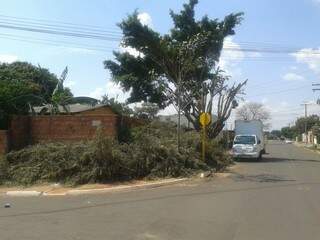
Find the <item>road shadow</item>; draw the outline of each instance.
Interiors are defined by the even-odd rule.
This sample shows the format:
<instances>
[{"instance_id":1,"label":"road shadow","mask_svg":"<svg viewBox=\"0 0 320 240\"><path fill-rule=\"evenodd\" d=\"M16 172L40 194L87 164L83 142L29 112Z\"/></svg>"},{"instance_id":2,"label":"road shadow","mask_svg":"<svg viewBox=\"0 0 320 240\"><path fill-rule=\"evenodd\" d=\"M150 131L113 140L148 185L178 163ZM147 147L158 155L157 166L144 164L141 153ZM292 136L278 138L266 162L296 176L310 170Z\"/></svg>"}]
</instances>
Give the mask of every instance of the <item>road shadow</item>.
<instances>
[{"instance_id":1,"label":"road shadow","mask_svg":"<svg viewBox=\"0 0 320 240\"><path fill-rule=\"evenodd\" d=\"M234 181L240 182L243 181L249 182L268 183L284 182L288 182L297 181L293 179L288 179L282 176L275 175L271 174L265 174L247 175L243 174L233 173L231 177Z\"/></svg>"},{"instance_id":2,"label":"road shadow","mask_svg":"<svg viewBox=\"0 0 320 240\"><path fill-rule=\"evenodd\" d=\"M267 157L263 157L263 158L259 160L253 159L236 159L233 161L238 162L256 163L268 163L285 162L305 162L316 163L320 163L320 160L311 159L307 159L303 160L302 159L286 158L281 158Z\"/></svg>"}]
</instances>

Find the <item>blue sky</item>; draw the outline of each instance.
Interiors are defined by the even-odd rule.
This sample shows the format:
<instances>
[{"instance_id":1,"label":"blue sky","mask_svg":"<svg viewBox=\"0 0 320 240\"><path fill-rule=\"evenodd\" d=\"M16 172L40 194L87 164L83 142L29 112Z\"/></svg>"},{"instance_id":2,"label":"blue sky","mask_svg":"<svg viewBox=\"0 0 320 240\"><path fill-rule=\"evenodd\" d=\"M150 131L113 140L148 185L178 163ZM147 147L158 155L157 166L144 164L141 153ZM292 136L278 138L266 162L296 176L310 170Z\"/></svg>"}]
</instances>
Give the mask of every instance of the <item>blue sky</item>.
<instances>
[{"instance_id":1,"label":"blue sky","mask_svg":"<svg viewBox=\"0 0 320 240\"><path fill-rule=\"evenodd\" d=\"M236 30L236 35L226 40L226 45L232 46L240 51L226 51L222 55L221 65L232 77L234 82L248 79L248 85L246 89L245 101L251 101L262 102L272 113L272 128L279 128L293 122L295 118L304 114L303 108L300 104L305 101L316 101L318 93L313 93L311 84L320 80L320 50L320 33L317 28L320 21L320 0L228 0L224 1L200 0L196 8L196 16L200 17L206 14L212 18L222 18L227 14L234 12L244 12L244 19L241 25ZM40 65L59 75L65 66L69 66L69 72L67 84L76 96L85 95L97 97L105 93L123 100L125 96L118 87L110 82L110 75L103 67L102 61L112 58L112 49L118 48L119 42L72 38L53 35L1 29L0 40L0 61L6 61L21 60ZM112 31L119 31L116 24L128 14L137 9L142 14L141 19L155 30L165 33L170 29L172 23L168 14L170 8L178 12L186 1L174 0L90 0L68 0L32 0L24 1L13 0L2 2L0 14L14 17L40 19L84 24L96 25ZM19 35L26 40L35 38L53 41L66 41L75 44L83 44L97 46L104 46L110 50L104 51L94 51L82 48L59 46L54 46L7 39L4 34ZM241 51L247 47L277 49L297 49L297 54L287 53L278 54L264 53L250 53ZM320 109L317 105L309 105L309 113L317 113ZM171 113L172 107L164 112Z\"/></svg>"}]
</instances>

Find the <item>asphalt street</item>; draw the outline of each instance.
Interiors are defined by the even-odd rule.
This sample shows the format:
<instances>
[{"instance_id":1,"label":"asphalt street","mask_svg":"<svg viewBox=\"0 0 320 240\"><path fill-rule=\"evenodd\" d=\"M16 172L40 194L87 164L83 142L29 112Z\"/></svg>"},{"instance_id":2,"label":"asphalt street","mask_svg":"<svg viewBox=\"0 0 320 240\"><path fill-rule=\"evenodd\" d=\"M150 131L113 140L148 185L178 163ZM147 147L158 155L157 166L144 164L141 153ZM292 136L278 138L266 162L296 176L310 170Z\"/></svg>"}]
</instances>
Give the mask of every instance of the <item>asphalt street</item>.
<instances>
[{"instance_id":1,"label":"asphalt street","mask_svg":"<svg viewBox=\"0 0 320 240\"><path fill-rule=\"evenodd\" d=\"M161 239L188 240L214 239L225 240L268 240L272 239L287 240L313 240L320 239L320 155L293 145L276 142L269 142L267 149L268 153L260 162L248 161L241 161L234 166L229 174L223 174L211 180L195 180L170 186L153 189L92 195L49 197L0 197L0 239L44 239L48 240L67 239L117 239L122 240L131 239L135 240L146 239L156 240ZM4 203L10 203L12 208L4 208Z\"/></svg>"}]
</instances>

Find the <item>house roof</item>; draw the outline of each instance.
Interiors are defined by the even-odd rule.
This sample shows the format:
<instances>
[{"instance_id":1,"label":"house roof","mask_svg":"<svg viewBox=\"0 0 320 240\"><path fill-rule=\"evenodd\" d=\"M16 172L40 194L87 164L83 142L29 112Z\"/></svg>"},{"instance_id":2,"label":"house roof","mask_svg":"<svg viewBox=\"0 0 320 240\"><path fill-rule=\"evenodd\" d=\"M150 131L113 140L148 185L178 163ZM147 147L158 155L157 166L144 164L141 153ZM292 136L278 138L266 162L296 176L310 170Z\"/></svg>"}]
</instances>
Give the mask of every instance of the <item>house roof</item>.
<instances>
[{"instance_id":1,"label":"house roof","mask_svg":"<svg viewBox=\"0 0 320 240\"><path fill-rule=\"evenodd\" d=\"M61 106L59 106L59 112L61 113L78 113L92 110L104 107L109 107L109 105L105 104L99 104L92 106L94 105L82 104L70 104L65 107L68 109L68 112ZM37 113L40 113L42 109L46 108L50 108L50 105L46 105L42 106L34 107L34 111Z\"/></svg>"}]
</instances>

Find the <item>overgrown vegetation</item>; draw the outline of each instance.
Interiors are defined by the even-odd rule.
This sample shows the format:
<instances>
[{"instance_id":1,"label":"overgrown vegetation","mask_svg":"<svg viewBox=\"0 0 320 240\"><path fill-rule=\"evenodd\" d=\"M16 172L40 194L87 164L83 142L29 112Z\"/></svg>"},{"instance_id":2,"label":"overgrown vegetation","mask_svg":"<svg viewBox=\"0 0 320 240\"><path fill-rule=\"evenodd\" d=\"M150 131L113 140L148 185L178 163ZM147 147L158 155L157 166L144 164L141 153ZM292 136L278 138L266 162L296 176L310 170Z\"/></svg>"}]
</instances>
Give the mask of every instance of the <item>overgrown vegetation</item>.
<instances>
[{"instance_id":1,"label":"overgrown vegetation","mask_svg":"<svg viewBox=\"0 0 320 240\"><path fill-rule=\"evenodd\" d=\"M207 144L206 159L205 163L201 161L200 151L201 147L199 134L194 131L183 131L182 136L182 146L179 153L177 149L175 129L176 127L174 123L167 123L153 122L145 126L133 129L131 134L133 139L127 143L120 143L103 135L102 131L98 131L94 140L87 142L63 144L57 143L40 144L28 147L24 149L7 154L0 162L0 182L3 184L14 184L27 185L44 182L60 182L74 185L95 182L104 182L145 178L174 177L185 176L196 173L197 171L220 170L224 168L229 164L231 160L222 147L215 141L209 141Z\"/></svg>"}]
</instances>

